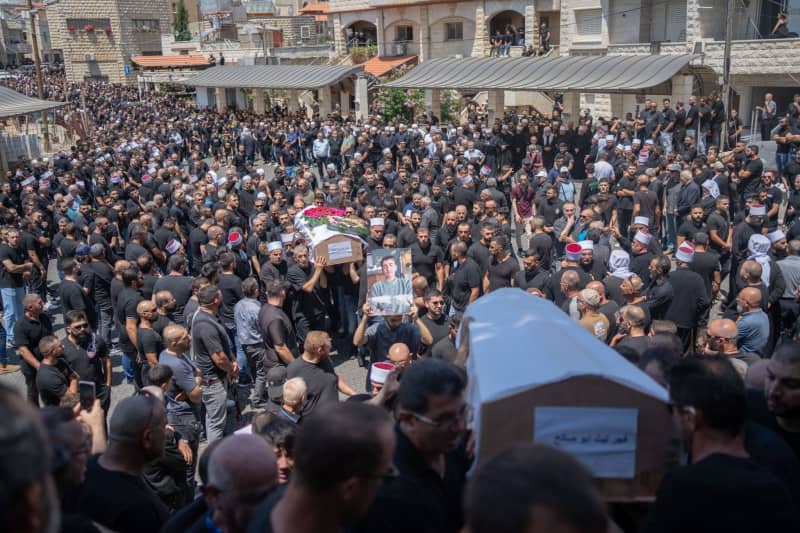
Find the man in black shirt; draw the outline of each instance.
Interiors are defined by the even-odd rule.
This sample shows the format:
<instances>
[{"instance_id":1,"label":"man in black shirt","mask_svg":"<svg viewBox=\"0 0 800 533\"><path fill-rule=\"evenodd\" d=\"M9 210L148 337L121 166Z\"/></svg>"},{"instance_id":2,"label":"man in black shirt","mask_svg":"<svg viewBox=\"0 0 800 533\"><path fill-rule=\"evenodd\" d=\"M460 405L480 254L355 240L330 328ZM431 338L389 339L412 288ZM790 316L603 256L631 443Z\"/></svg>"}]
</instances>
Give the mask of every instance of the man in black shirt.
<instances>
[{"instance_id":1,"label":"man in black shirt","mask_svg":"<svg viewBox=\"0 0 800 533\"><path fill-rule=\"evenodd\" d=\"M299 354L293 323L283 309L287 291L286 284L278 280L272 280L266 286L267 302L261 307L258 317L259 329L266 348L265 365L267 372L272 368L279 365L289 365Z\"/></svg>"},{"instance_id":2,"label":"man in black shirt","mask_svg":"<svg viewBox=\"0 0 800 533\"><path fill-rule=\"evenodd\" d=\"M156 282L153 288L154 294L165 290L170 292L174 296L175 307L172 311L172 318L175 323L180 324L184 324L184 310L188 302L192 295L192 278L186 275L187 267L187 258L182 254L175 254L169 258L167 269L169 271L167 276L160 277Z\"/></svg>"},{"instance_id":3,"label":"man in black shirt","mask_svg":"<svg viewBox=\"0 0 800 533\"><path fill-rule=\"evenodd\" d=\"M418 319L425 327L431 335L431 344L420 342L420 347L418 355L422 357L430 355L431 348L439 341L448 336L448 318L444 311L445 300L441 291L429 288L424 295L425 314Z\"/></svg>"},{"instance_id":4,"label":"man in black shirt","mask_svg":"<svg viewBox=\"0 0 800 533\"><path fill-rule=\"evenodd\" d=\"M550 273L542 268L539 255L532 249L522 252L523 262L523 270L518 271L514 276L514 285L526 291L530 289L537 289L543 292L550 278Z\"/></svg>"},{"instance_id":5,"label":"man in black shirt","mask_svg":"<svg viewBox=\"0 0 800 533\"><path fill-rule=\"evenodd\" d=\"M641 530L646 533L685 531L793 531L800 529L800 516L786 487L764 467L751 460L745 448L744 437L747 405L744 382L725 356L710 356L702 359L690 358L680 362L669 372L669 388L675 420L691 454L691 464L673 469L663 480L658 490L655 502Z\"/></svg>"},{"instance_id":6,"label":"man in black shirt","mask_svg":"<svg viewBox=\"0 0 800 533\"><path fill-rule=\"evenodd\" d=\"M710 300L706 293L705 285L700 275L690 269L691 264L694 258L694 246L686 242L679 246L675 255L676 269L669 276L670 283L674 289L674 295L671 303L666 313L665 318L675 323L678 328L678 336L682 339L684 350L693 347L699 319L703 316L710 304Z\"/></svg>"},{"instance_id":7,"label":"man in black shirt","mask_svg":"<svg viewBox=\"0 0 800 533\"><path fill-rule=\"evenodd\" d=\"M698 232L707 233L708 230L706 224L703 220L704 216L704 212L702 206L696 203L691 209L689 218L686 220L679 226L677 236L677 244L679 247L681 243L685 241L694 242L694 235Z\"/></svg>"},{"instance_id":8,"label":"man in black shirt","mask_svg":"<svg viewBox=\"0 0 800 533\"><path fill-rule=\"evenodd\" d=\"M761 183L761 175L763 171L763 163L759 156L759 147L756 145L751 145L747 147L745 152L747 159L742 169L738 171L737 190L740 196L740 205L744 207L747 196L756 192Z\"/></svg>"},{"instance_id":9,"label":"man in black shirt","mask_svg":"<svg viewBox=\"0 0 800 533\"><path fill-rule=\"evenodd\" d=\"M219 317L228 334L230 345L235 348L238 365L243 379L249 381L249 376L247 372L247 359L236 334L236 325L234 317L234 305L245 297L242 290L242 279L235 274L236 262L236 256L231 252L225 252L219 255L219 262L223 272L219 277L218 286L223 296L222 305L219 312Z\"/></svg>"},{"instance_id":10,"label":"man in black shirt","mask_svg":"<svg viewBox=\"0 0 800 533\"><path fill-rule=\"evenodd\" d=\"M64 321L67 334L67 338L63 341L64 357L68 364L78 375L81 381L88 381L95 384L95 395L105 413L109 412L111 396L112 375L112 368L108 345L99 336L92 332L85 313L81 311L71 311L64 314Z\"/></svg>"},{"instance_id":11,"label":"man in black shirt","mask_svg":"<svg viewBox=\"0 0 800 533\"><path fill-rule=\"evenodd\" d=\"M438 359L425 359L411 365L404 370L398 394L397 423L396 427L397 445L393 461L399 471L399 477L386 481L364 517L353 529L355 533L378 531L385 533L418 531L422 532L457 533L462 525L462 496L469 462L463 445L469 409L463 398L465 384L461 374L452 364Z\"/></svg>"},{"instance_id":12,"label":"man in black shirt","mask_svg":"<svg viewBox=\"0 0 800 533\"><path fill-rule=\"evenodd\" d=\"M107 260L104 248L99 244L93 244L90 249L91 261L83 264L81 270L86 279L90 297L95 304L95 312L97 319L97 335L105 341L106 345L110 346L111 338L111 331L113 320L113 309L111 299L111 284L114 277L113 269Z\"/></svg>"},{"instance_id":13,"label":"man in black shirt","mask_svg":"<svg viewBox=\"0 0 800 533\"><path fill-rule=\"evenodd\" d=\"M293 292L293 312L297 338L302 343L310 330L325 330L326 301L327 291L327 277L324 271L326 264L325 258L318 258L314 266L310 265L308 248L304 245L299 245L294 248L294 255L295 263L288 268L287 275L287 280L291 285Z\"/></svg>"},{"instance_id":14,"label":"man in black shirt","mask_svg":"<svg viewBox=\"0 0 800 533\"><path fill-rule=\"evenodd\" d=\"M442 289L444 285L444 265L443 267L444 255L442 249L438 246L431 243L430 230L424 227L417 228L416 240L410 247L412 255L412 261L413 271L426 279L429 287L436 287Z\"/></svg>"},{"instance_id":15,"label":"man in black shirt","mask_svg":"<svg viewBox=\"0 0 800 533\"><path fill-rule=\"evenodd\" d=\"M162 456L165 447L167 422L163 402L146 389L147 393L132 396L119 401L110 420L107 450L101 455L91 457L88 463L85 480L77 497L78 510L93 521L108 529L122 533L139 533L145 531L158 531L168 518L168 509L142 477L145 465Z\"/></svg>"},{"instance_id":16,"label":"man in black shirt","mask_svg":"<svg viewBox=\"0 0 800 533\"><path fill-rule=\"evenodd\" d=\"M8 336L7 341L9 345L14 345L14 324L23 314L24 283L30 276L30 272L33 264L22 259L18 251L19 231L12 228L7 233L6 242L0 243L0 291L2 295L4 312L3 320ZM4 368L7 364L7 360L0 360ZM1 352L5 357L5 351Z\"/></svg>"},{"instance_id":17,"label":"man in black shirt","mask_svg":"<svg viewBox=\"0 0 800 533\"><path fill-rule=\"evenodd\" d=\"M150 368L157 366L159 355L164 348L164 345L161 336L153 330L152 323L158 316L156 304L151 300L142 300L137 304L136 311L139 317L139 322L136 336L137 340L136 344L138 356L141 367L141 382L146 385L149 384L148 375Z\"/></svg>"},{"instance_id":18,"label":"man in black shirt","mask_svg":"<svg viewBox=\"0 0 800 533\"><path fill-rule=\"evenodd\" d=\"M467 247L466 243L459 241L451 244L451 256L456 265L450 272L446 286L451 312L464 312L468 304L477 299L481 288L482 277L480 267L473 259L467 256Z\"/></svg>"},{"instance_id":19,"label":"man in black shirt","mask_svg":"<svg viewBox=\"0 0 800 533\"><path fill-rule=\"evenodd\" d=\"M43 338L39 344L39 350L42 356L42 360L36 374L36 385L44 406L57 406L67 392L77 394L79 377L77 373L69 367L64 357L64 348L60 340L54 336L50 335Z\"/></svg>"},{"instance_id":20,"label":"man in black shirt","mask_svg":"<svg viewBox=\"0 0 800 533\"><path fill-rule=\"evenodd\" d=\"M208 285L198 291L199 309L194 318L191 331L194 356L203 378L202 402L206 410L206 432L209 443L222 439L226 431L228 386L232 380L238 379L239 369L227 332L215 316L222 304L222 293L216 285Z\"/></svg>"},{"instance_id":21,"label":"man in black shirt","mask_svg":"<svg viewBox=\"0 0 800 533\"><path fill-rule=\"evenodd\" d=\"M64 272L64 278L61 283L60 296L64 313L76 310L85 312L90 323L95 329L97 325L95 307L88 294L88 288L83 286L79 281L80 269L80 264L74 259L67 259L62 262L62 268Z\"/></svg>"},{"instance_id":22,"label":"man in black shirt","mask_svg":"<svg viewBox=\"0 0 800 533\"><path fill-rule=\"evenodd\" d=\"M509 250L509 244L507 240L504 236L496 236L491 239L490 246L490 251L492 258L483 282L484 293L488 293L503 287L512 287L514 275L519 271L519 260L511 254Z\"/></svg>"},{"instance_id":23,"label":"man in black shirt","mask_svg":"<svg viewBox=\"0 0 800 533\"><path fill-rule=\"evenodd\" d=\"M140 366L137 360L137 342L138 314L136 310L138 303L144 299L139 290L143 280L141 273L136 266L130 266L122 272L123 288L117 297L116 303L115 320L119 336L118 346L122 354L122 360L128 382L134 382L141 387L141 373Z\"/></svg>"},{"instance_id":24,"label":"man in black shirt","mask_svg":"<svg viewBox=\"0 0 800 533\"><path fill-rule=\"evenodd\" d=\"M39 350L39 343L41 339L52 334L53 330L51 321L48 315L44 312L44 302L38 294L27 294L23 300L24 314L15 324L15 343L22 362L22 372L25 379L28 400L38 407L39 403L39 395L36 383L36 374L43 356Z\"/></svg>"},{"instance_id":25,"label":"man in black shirt","mask_svg":"<svg viewBox=\"0 0 800 533\"><path fill-rule=\"evenodd\" d=\"M748 399L748 406L751 419L761 425L771 430L784 439L791 448L796 456L800 460L800 342L789 342L776 347L767 366L767 372L763 391L752 391Z\"/></svg>"}]
</instances>

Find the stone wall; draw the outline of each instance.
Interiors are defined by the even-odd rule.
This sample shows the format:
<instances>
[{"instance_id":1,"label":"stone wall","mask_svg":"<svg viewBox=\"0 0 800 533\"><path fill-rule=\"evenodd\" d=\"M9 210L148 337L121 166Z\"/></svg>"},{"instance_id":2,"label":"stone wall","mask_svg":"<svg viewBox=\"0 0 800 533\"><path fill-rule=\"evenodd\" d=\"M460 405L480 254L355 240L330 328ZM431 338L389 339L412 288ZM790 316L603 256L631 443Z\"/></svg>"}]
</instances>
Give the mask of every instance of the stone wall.
<instances>
[{"instance_id":1,"label":"stone wall","mask_svg":"<svg viewBox=\"0 0 800 533\"><path fill-rule=\"evenodd\" d=\"M268 24L281 30L283 35L283 46L288 47L300 46L305 43L316 43L317 39L315 18L311 15L303 15L305 16L281 17L271 17L265 20ZM301 27L309 26L308 34L309 38L305 40L301 39Z\"/></svg>"},{"instance_id":2,"label":"stone wall","mask_svg":"<svg viewBox=\"0 0 800 533\"><path fill-rule=\"evenodd\" d=\"M769 75L790 74L800 78L800 39L767 39L769 40L734 41L731 50L731 74L736 75ZM704 63L720 73L722 72L724 49L724 44L720 42L707 42L705 46ZM768 79L763 81L768 83Z\"/></svg>"},{"instance_id":3,"label":"stone wall","mask_svg":"<svg viewBox=\"0 0 800 533\"><path fill-rule=\"evenodd\" d=\"M79 82L88 76L97 77L107 77L109 82L123 83L135 81L135 75L125 75L125 66L130 64L130 57L147 53L161 53L161 31L170 31L170 6L167 0L153 0L145 3L140 0L62 0L47 7L48 19L54 47L63 49L66 76L70 81ZM111 32L106 32L104 27L98 27L92 32L87 32L82 28L74 27L72 33L68 29L68 20L90 19L106 21ZM151 32L136 31L134 20L159 20L159 31Z\"/></svg>"}]
</instances>

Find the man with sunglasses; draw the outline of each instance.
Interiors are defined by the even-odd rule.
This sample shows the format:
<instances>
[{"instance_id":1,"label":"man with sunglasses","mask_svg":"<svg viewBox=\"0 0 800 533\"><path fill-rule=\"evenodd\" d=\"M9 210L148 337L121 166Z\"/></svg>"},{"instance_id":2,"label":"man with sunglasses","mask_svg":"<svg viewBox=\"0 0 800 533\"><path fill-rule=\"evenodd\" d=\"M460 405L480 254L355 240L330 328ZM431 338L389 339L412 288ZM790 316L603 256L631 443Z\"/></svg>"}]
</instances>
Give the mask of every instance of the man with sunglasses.
<instances>
[{"instance_id":1,"label":"man with sunglasses","mask_svg":"<svg viewBox=\"0 0 800 533\"><path fill-rule=\"evenodd\" d=\"M399 471L399 476L386 482L365 516L353 530L357 533L379 531L383 533L420 532L456 533L462 525L461 498L469 465L464 446L470 410L463 397L465 382L460 371L450 363L436 359L425 359L407 367L403 373L397 400L396 450L394 456L394 463Z\"/></svg>"},{"instance_id":2,"label":"man with sunglasses","mask_svg":"<svg viewBox=\"0 0 800 533\"><path fill-rule=\"evenodd\" d=\"M95 396L100 402L104 412L108 412L110 406L112 379L112 364L109 355L109 349L105 341L92 331L86 315L83 311L70 311L64 314L64 320L67 336L63 341L64 357L68 364L78 375L82 381L89 381L95 383Z\"/></svg>"},{"instance_id":3,"label":"man with sunglasses","mask_svg":"<svg viewBox=\"0 0 800 533\"><path fill-rule=\"evenodd\" d=\"M423 298L426 311L419 319L425 326L430 333L431 337L431 344L421 343L419 354L421 358L429 355L431 347L448 335L448 318L444 312L445 301L442 292L436 289L427 289Z\"/></svg>"}]
</instances>

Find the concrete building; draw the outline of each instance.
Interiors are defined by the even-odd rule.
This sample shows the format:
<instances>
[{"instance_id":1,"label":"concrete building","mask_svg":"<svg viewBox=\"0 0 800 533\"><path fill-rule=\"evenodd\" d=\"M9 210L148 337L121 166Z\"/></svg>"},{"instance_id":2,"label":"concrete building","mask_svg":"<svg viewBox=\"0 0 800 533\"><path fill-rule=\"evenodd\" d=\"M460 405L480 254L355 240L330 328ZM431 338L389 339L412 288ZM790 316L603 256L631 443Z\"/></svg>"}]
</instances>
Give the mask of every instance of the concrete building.
<instances>
[{"instance_id":1,"label":"concrete building","mask_svg":"<svg viewBox=\"0 0 800 533\"><path fill-rule=\"evenodd\" d=\"M167 0L56 0L46 6L53 47L63 51L66 75L69 81L76 82L91 80L125 83L135 81L131 60L134 56L162 54L161 33L171 33L171 3Z\"/></svg>"},{"instance_id":2,"label":"concrete building","mask_svg":"<svg viewBox=\"0 0 800 533\"><path fill-rule=\"evenodd\" d=\"M21 1L6 1L0 3L0 63L5 66L10 65L22 65L25 59L31 59L32 48L28 41L29 22L20 11Z\"/></svg>"},{"instance_id":3,"label":"concrete building","mask_svg":"<svg viewBox=\"0 0 800 533\"><path fill-rule=\"evenodd\" d=\"M693 65L712 67L718 78L681 73L673 81L669 97L684 99L690 94L707 94L720 87L727 0L657 0L480 0L421 3L415 0L330 0L329 19L333 29L337 54L345 55L357 35L361 42L375 43L379 57L416 56L419 61L447 57L486 57L490 50L490 36L510 28L515 29L518 42L538 46L543 24L550 33L551 55L645 55L696 54ZM730 17L734 20L732 63L733 106L741 110L740 116L748 123L751 107L768 91L773 92L782 110L787 105L800 80L800 39L764 39L771 31L781 2L754 0L746 3L738 2L736 10ZM623 115L634 110L647 97L659 97L668 95L587 93L572 91L566 95L566 110L576 112L579 107L589 108L595 116ZM552 101L549 94L514 91L505 91L505 106L533 106L545 112ZM790 19L790 31L800 31L800 20ZM521 55L522 46L514 46L511 56ZM788 8L800 4L800 0L788 0Z\"/></svg>"}]
</instances>

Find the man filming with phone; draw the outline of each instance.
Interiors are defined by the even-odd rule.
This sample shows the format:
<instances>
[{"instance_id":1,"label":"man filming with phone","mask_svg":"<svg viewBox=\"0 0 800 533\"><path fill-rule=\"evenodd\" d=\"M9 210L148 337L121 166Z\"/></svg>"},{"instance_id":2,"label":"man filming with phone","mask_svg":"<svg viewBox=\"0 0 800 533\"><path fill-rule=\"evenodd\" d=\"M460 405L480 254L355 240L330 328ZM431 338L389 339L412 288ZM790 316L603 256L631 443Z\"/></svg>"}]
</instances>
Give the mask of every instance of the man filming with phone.
<instances>
[{"instance_id":1,"label":"man filming with phone","mask_svg":"<svg viewBox=\"0 0 800 533\"><path fill-rule=\"evenodd\" d=\"M63 340L64 357L69 365L79 376L82 383L87 382L94 383L94 393L105 413L109 412L111 395L112 373L112 366L108 346L102 338L92 332L86 313L80 309L67 312L64 316L64 320L67 337Z\"/></svg>"}]
</instances>

